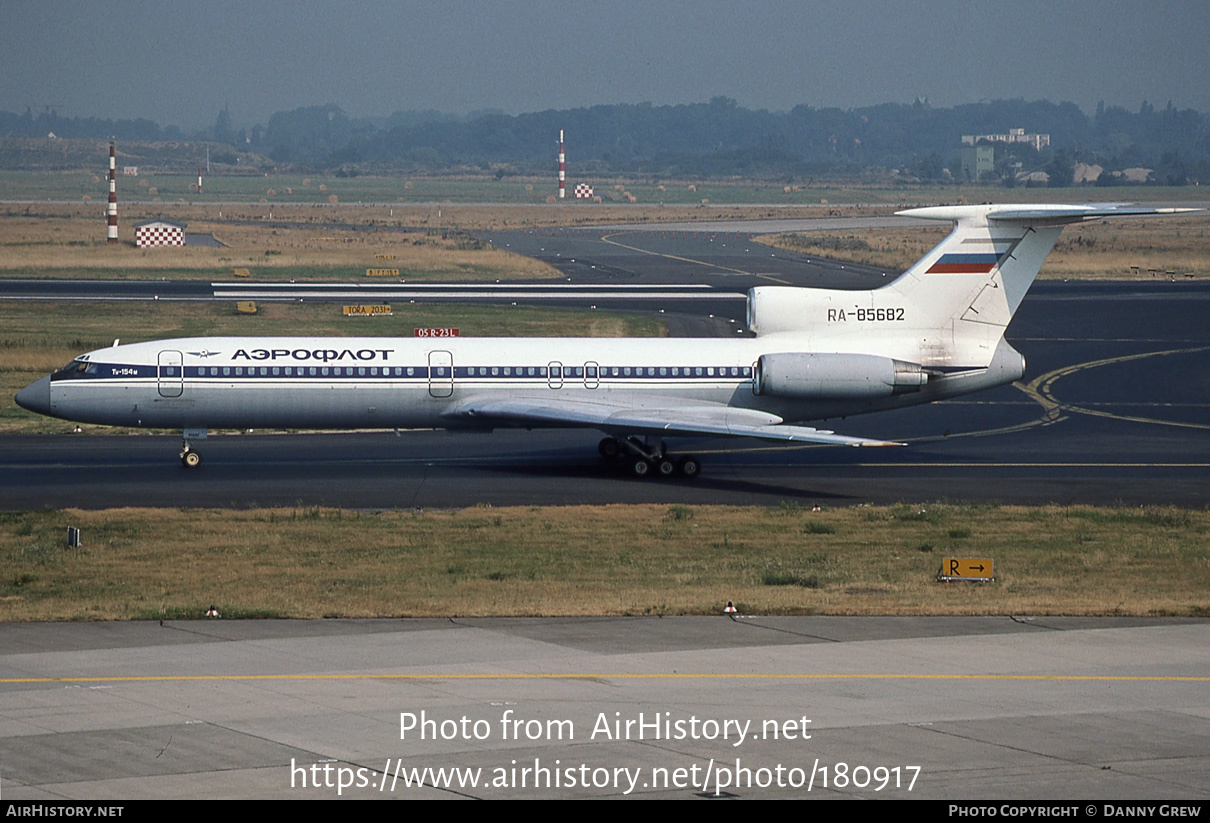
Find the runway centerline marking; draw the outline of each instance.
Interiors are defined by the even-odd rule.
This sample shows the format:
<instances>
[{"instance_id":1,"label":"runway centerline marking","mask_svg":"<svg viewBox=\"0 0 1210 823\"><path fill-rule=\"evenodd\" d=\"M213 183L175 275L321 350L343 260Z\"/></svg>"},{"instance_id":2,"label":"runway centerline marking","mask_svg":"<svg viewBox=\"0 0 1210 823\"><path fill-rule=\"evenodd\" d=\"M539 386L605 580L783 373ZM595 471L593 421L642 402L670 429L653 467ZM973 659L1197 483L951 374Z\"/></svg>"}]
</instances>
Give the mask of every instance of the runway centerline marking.
<instances>
[{"instance_id":1,"label":"runway centerline marking","mask_svg":"<svg viewBox=\"0 0 1210 823\"><path fill-rule=\"evenodd\" d=\"M378 674L362 673L340 674L181 675L0 678L0 684L35 684L145 682L285 681L410 680L492 680L563 679L581 680L626 679L644 680L659 679L698 679L863 680L1000 681L1143 682L1210 682L1210 676L1156 675L1049 675L1007 674L905 674L883 673L606 673L448 673Z\"/></svg>"},{"instance_id":2,"label":"runway centerline marking","mask_svg":"<svg viewBox=\"0 0 1210 823\"><path fill-rule=\"evenodd\" d=\"M856 468L1210 468L1210 462L1065 462L1036 460L1019 462L958 460L935 460L927 462L882 462L882 464L868 464L868 462L811 462L811 464L785 464L785 467L804 466L823 468L842 468L846 466Z\"/></svg>"},{"instance_id":3,"label":"runway centerline marking","mask_svg":"<svg viewBox=\"0 0 1210 823\"><path fill-rule=\"evenodd\" d=\"M775 276L757 273L729 267L677 255L653 251L630 245L611 239L612 237L633 232L619 232L615 234L601 235L599 239L605 243L640 253L694 264L739 274L757 277L786 285L794 285L789 281Z\"/></svg>"}]
</instances>

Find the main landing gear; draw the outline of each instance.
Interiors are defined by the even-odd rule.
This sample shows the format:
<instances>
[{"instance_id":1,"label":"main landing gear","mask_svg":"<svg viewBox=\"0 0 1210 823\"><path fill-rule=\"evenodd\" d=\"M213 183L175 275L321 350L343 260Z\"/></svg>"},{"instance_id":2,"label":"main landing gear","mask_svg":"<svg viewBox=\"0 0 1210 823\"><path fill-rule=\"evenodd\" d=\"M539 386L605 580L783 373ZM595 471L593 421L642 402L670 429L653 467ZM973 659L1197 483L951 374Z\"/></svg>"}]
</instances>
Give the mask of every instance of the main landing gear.
<instances>
[{"instance_id":1,"label":"main landing gear","mask_svg":"<svg viewBox=\"0 0 1210 823\"><path fill-rule=\"evenodd\" d=\"M678 475L687 479L695 478L700 472L701 465L697 457L690 455L684 455L678 459L668 455L662 441L657 441L654 445L647 441L632 436L622 439L607 437L601 440L598 446L600 454L608 461L620 459L624 461L629 475L636 477L655 477L666 478Z\"/></svg>"}]
</instances>

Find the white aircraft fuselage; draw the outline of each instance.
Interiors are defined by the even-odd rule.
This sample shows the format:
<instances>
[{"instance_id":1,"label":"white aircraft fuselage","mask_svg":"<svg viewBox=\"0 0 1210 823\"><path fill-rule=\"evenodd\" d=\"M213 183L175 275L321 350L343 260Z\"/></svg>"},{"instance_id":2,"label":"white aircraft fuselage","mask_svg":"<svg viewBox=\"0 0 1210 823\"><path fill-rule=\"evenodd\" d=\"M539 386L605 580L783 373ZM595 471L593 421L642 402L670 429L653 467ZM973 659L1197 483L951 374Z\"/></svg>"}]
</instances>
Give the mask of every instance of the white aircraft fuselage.
<instances>
[{"instance_id":1,"label":"white aircraft fuselage","mask_svg":"<svg viewBox=\"0 0 1210 823\"><path fill-rule=\"evenodd\" d=\"M552 338L525 340L510 338L259 338L222 337L182 339L121 345L88 353L30 388L50 394L39 411L83 423L162 428L492 428L503 423L458 412L470 399L553 400L641 409L670 409L669 399L766 412L790 422L821 419L918 404L1011 382L1023 374L1023 360L1005 343L998 368L973 367L897 391L894 385L863 380L844 396L793 397L763 394L754 379L769 339ZM796 351L793 336L780 336L778 350Z\"/></svg>"}]
</instances>

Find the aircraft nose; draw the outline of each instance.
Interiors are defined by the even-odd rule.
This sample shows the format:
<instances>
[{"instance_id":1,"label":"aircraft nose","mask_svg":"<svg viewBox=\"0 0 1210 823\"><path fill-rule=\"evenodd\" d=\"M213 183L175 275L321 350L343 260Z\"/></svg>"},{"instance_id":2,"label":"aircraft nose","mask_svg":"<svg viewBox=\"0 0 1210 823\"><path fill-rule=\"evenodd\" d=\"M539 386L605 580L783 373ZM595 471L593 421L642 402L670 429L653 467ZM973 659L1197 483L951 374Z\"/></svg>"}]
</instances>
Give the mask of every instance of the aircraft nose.
<instances>
[{"instance_id":1,"label":"aircraft nose","mask_svg":"<svg viewBox=\"0 0 1210 823\"><path fill-rule=\"evenodd\" d=\"M15 399L18 405L28 410L45 415L51 415L50 377L47 376L31 384L18 392Z\"/></svg>"}]
</instances>

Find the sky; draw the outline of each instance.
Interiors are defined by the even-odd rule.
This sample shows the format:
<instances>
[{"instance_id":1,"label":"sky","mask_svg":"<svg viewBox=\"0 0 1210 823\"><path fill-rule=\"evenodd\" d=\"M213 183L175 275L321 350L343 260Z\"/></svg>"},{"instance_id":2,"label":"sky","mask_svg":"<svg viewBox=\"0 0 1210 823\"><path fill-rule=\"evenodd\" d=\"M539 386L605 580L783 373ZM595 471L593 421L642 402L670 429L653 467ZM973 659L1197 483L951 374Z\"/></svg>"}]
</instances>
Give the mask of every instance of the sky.
<instances>
[{"instance_id":1,"label":"sky","mask_svg":"<svg viewBox=\"0 0 1210 823\"><path fill-rule=\"evenodd\" d=\"M1210 112L1210 6L1206 0L1013 0L901 0L897 2L782 0L594 0L587 2L492 0L344 0L167 0L0 0L0 109L15 112L52 108L62 116L152 120L189 129L211 125L226 105L236 128L266 123L273 112L334 102L353 117L385 116L395 111L432 109L460 114L493 108L510 114L616 103L684 104L726 95L746 107L784 111L800 104L848 108L927 97L935 107L1007 98L1074 102L1091 114L1099 101L1136 110L1143 101Z\"/></svg>"}]
</instances>

